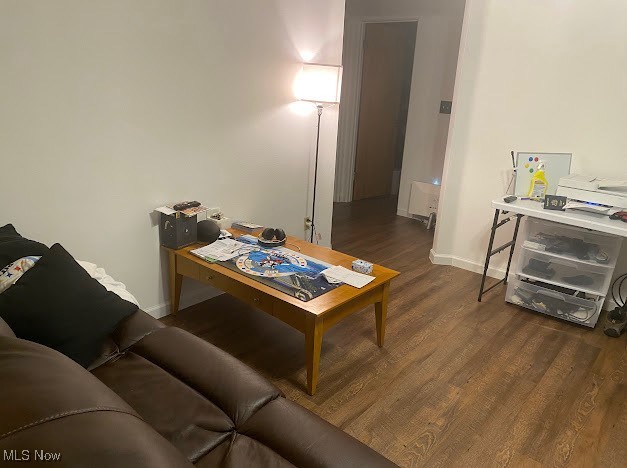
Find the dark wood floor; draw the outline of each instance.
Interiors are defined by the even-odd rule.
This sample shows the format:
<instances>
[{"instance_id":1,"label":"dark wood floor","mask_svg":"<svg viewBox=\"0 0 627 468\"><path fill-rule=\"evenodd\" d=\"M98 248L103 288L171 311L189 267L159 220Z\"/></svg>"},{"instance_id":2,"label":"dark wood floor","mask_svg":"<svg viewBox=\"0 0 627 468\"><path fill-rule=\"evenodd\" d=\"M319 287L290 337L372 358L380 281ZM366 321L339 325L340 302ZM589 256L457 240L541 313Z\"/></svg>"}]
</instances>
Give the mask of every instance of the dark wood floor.
<instances>
[{"instance_id":1,"label":"dark wood floor","mask_svg":"<svg viewBox=\"0 0 627 468\"><path fill-rule=\"evenodd\" d=\"M375 346L374 310L367 309L344 320L324 336L318 391L313 398L304 392L304 336L271 317L241 304L225 295L186 310L163 320L189 330L232 354L266 376L293 399L403 466L627 466L627 414L625 372L627 365L626 334L617 340L604 336L600 324L593 332L504 303L504 290L489 293L482 304L475 302L480 276L460 269L432 265L427 259L433 236L419 222L395 216L395 201L377 200L335 205L333 248L399 270L402 274L392 283L385 348Z\"/></svg>"}]
</instances>

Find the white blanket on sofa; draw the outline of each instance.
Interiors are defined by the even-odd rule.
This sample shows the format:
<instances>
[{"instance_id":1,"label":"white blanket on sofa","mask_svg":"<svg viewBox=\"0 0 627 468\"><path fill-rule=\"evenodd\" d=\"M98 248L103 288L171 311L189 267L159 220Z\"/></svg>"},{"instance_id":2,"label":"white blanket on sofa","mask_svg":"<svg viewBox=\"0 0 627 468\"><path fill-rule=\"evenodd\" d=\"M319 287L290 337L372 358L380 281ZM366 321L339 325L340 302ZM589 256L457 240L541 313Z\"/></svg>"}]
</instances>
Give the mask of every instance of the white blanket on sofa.
<instances>
[{"instance_id":1,"label":"white blanket on sofa","mask_svg":"<svg viewBox=\"0 0 627 468\"><path fill-rule=\"evenodd\" d=\"M125 284L120 282L109 276L103 268L99 267L95 264L86 261L76 260L88 273L108 290L114 293L123 299L135 304L139 307L139 304L137 300L126 288Z\"/></svg>"}]
</instances>

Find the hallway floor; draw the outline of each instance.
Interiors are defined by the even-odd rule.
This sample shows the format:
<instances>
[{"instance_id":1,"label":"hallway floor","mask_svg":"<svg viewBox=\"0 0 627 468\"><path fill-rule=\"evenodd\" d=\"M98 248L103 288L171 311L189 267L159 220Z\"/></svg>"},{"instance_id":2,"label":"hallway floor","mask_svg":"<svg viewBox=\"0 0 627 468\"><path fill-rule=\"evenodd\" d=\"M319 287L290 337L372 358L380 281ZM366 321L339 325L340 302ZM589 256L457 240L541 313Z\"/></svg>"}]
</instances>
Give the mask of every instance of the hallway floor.
<instances>
[{"instance_id":1,"label":"hallway floor","mask_svg":"<svg viewBox=\"0 0 627 468\"><path fill-rule=\"evenodd\" d=\"M392 283L385 346L380 350L375 343L374 313L370 308L345 319L324 335L318 391L313 397L305 393L304 342L302 334L267 315L224 295L180 312L176 317L167 317L164 322L179 326L228 351L267 377L291 398L403 466L623 466L627 457L627 412L625 372L627 365L626 334L617 340L604 336L601 325L592 330L545 317L504 302L505 289L499 288L487 295L483 303L476 302L480 276L467 271L430 264L428 257L434 235L419 222L394 215L396 201L379 199L335 205L333 248L402 272Z\"/></svg>"}]
</instances>

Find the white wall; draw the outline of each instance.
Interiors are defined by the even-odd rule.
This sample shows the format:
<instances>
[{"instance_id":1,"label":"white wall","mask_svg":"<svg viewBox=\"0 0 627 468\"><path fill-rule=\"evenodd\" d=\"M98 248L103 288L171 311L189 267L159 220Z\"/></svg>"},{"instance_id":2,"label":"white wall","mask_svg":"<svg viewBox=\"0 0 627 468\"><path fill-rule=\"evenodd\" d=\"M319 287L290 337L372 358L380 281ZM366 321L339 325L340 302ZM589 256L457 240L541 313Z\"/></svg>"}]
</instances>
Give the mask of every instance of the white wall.
<instances>
[{"instance_id":1,"label":"white wall","mask_svg":"<svg viewBox=\"0 0 627 468\"><path fill-rule=\"evenodd\" d=\"M441 100L452 101L463 13L463 1L462 8L457 17L437 16L425 16L419 20L411 92L397 212L399 215L408 216L411 182L441 183L450 116L439 112Z\"/></svg>"},{"instance_id":2,"label":"white wall","mask_svg":"<svg viewBox=\"0 0 627 468\"><path fill-rule=\"evenodd\" d=\"M340 130L336 174L335 201L350 201L352 197L352 182L357 131L363 28L365 22L411 20L418 20L417 34L407 128L399 195L398 214L407 215L410 185L413 180L429 182L436 178L441 179L449 120L449 115L439 114L440 100L452 100L459 43L465 0L449 0L444 2L431 0L347 0L345 24L343 102L340 112Z\"/></svg>"},{"instance_id":3,"label":"white wall","mask_svg":"<svg viewBox=\"0 0 627 468\"><path fill-rule=\"evenodd\" d=\"M573 153L573 171L602 176L627 176L627 2L620 0L548 0L544 2L468 0L460 49L460 56L444 177L434 249L436 261L451 263L476 271L483 263L493 212L489 201L504 193L510 161L509 150L523 150ZM619 271L627 272L627 246L624 246ZM495 267L502 266L505 260L503 253Z\"/></svg>"},{"instance_id":4,"label":"white wall","mask_svg":"<svg viewBox=\"0 0 627 468\"><path fill-rule=\"evenodd\" d=\"M231 217L249 219L271 226L284 226L290 234L305 237L303 218L308 214L315 121L314 112L304 116L293 112L291 86L305 52L309 59L327 63L341 63L344 0L258 0L110 1L59 0L54 2L27 0L2 1L0 5L0 58L2 82L0 89L0 140L2 191L0 202L0 225L11 221L22 234L49 243L60 242L76 257L98 263L127 286L153 315L165 313L167 260L159 248L157 229L149 212L155 207L172 200L198 199L211 206L219 205ZM316 221L325 244L330 238L337 116L337 109L329 109L324 116ZM196 300L208 290L185 284L183 303Z\"/></svg>"}]
</instances>

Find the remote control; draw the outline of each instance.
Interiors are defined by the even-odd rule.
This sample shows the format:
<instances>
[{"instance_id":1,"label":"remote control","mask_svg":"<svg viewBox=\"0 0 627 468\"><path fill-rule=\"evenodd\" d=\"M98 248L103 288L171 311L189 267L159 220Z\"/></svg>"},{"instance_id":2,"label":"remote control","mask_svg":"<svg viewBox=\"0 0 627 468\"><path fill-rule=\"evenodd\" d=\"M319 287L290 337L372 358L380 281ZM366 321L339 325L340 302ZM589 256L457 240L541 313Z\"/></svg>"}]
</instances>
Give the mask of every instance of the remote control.
<instances>
[{"instance_id":1,"label":"remote control","mask_svg":"<svg viewBox=\"0 0 627 468\"><path fill-rule=\"evenodd\" d=\"M173 209L177 211L183 211L187 209L196 207L200 206L200 202L196 201L185 201L187 202L182 202L178 203L173 206Z\"/></svg>"},{"instance_id":2,"label":"remote control","mask_svg":"<svg viewBox=\"0 0 627 468\"><path fill-rule=\"evenodd\" d=\"M515 196L508 196L504 198L504 202L508 203L512 203L513 201L517 200L517 197Z\"/></svg>"}]
</instances>

